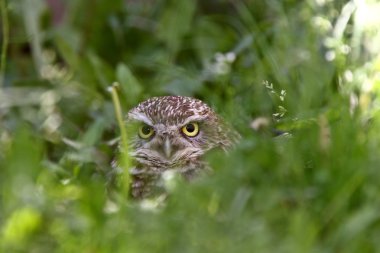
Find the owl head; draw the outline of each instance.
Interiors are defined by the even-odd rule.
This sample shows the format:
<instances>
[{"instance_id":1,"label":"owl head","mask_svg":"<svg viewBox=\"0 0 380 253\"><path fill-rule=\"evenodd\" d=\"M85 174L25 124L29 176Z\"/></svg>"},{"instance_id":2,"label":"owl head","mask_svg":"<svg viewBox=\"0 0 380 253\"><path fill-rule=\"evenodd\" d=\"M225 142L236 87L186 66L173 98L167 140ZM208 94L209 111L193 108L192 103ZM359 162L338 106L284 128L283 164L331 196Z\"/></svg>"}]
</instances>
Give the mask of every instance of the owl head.
<instances>
[{"instance_id":1,"label":"owl head","mask_svg":"<svg viewBox=\"0 0 380 253\"><path fill-rule=\"evenodd\" d=\"M127 115L127 125L128 133L131 138L130 142L131 154L140 166L154 170L163 171L169 169L175 169L188 168L197 163L204 153L214 148L219 147L225 150L232 145L230 135L231 131L208 105L197 99L180 96L165 96L163 97L153 97L141 103L129 111Z\"/></svg>"}]
</instances>

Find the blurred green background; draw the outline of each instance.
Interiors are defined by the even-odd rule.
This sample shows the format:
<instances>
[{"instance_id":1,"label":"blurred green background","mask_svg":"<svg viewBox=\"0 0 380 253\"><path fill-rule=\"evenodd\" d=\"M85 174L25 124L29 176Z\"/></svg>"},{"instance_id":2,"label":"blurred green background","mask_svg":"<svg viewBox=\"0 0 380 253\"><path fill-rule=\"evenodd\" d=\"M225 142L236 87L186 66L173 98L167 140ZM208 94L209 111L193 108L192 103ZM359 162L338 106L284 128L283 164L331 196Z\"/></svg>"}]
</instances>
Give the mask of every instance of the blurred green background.
<instances>
[{"instance_id":1,"label":"blurred green background","mask_svg":"<svg viewBox=\"0 0 380 253\"><path fill-rule=\"evenodd\" d=\"M380 252L380 134L380 30L380 4L376 1L288 0L284 1L224 0L195 1L189 0L74 0L1 0L0 130L0 252L289 252ZM110 164L116 149L115 139L119 134L110 93L106 89L115 81L120 83L120 96L124 112L139 102L151 96L172 94L194 96L208 103L241 133L242 140L229 156L215 152L207 157L215 171L213 175L185 185L178 178L170 182L170 198L164 203L145 201L138 203L128 200L124 193L122 175L112 176ZM287 131L289 135L273 137L272 129Z\"/></svg>"}]
</instances>

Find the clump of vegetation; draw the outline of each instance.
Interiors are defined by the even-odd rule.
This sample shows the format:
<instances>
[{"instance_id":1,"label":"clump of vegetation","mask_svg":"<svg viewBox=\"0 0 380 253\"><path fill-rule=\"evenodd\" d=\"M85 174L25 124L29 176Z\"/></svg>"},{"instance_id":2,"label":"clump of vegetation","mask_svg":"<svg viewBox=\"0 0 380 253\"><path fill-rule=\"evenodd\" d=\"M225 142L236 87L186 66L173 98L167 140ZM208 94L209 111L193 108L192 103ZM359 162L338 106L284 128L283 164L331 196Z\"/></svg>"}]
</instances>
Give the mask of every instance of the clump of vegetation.
<instances>
[{"instance_id":1,"label":"clump of vegetation","mask_svg":"<svg viewBox=\"0 0 380 253\"><path fill-rule=\"evenodd\" d=\"M10 252L262 252L375 252L379 250L380 149L379 118L380 65L379 4L374 1L334 1L326 0L304 1L229 1L119 0L71 1L1 0L0 131L0 251ZM169 183L170 197L164 202L147 201L137 202L129 200L125 194L126 184L122 173L115 176L111 169L120 132L118 128L111 96L107 89L113 82L118 82L121 102L124 112L140 101L152 96L173 94L200 97L232 123L242 136L240 143L228 156L217 152L206 156L216 173L189 184L182 183L180 178L172 178ZM273 131L289 133L274 137Z\"/></svg>"}]
</instances>

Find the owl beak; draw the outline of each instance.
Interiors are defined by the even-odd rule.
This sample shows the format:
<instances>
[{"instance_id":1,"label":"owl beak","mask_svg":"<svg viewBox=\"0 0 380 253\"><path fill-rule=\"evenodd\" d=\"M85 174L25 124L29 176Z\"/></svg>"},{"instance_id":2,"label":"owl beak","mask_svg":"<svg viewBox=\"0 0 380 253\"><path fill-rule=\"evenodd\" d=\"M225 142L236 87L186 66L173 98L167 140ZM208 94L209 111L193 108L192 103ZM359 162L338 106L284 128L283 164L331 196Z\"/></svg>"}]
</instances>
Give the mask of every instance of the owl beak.
<instances>
[{"instance_id":1,"label":"owl beak","mask_svg":"<svg viewBox=\"0 0 380 253\"><path fill-rule=\"evenodd\" d=\"M167 157L165 158L170 158L172 154L172 146L169 139L167 137L164 142L163 148L165 156Z\"/></svg>"}]
</instances>

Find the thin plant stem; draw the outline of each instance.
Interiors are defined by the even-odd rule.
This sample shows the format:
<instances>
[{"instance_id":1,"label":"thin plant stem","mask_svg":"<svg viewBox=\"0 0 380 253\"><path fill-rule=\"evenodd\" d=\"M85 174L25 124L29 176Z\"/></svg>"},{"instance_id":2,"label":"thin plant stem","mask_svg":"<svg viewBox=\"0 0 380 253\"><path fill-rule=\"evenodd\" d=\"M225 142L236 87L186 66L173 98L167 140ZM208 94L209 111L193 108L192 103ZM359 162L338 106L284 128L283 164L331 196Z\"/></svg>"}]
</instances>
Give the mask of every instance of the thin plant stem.
<instances>
[{"instance_id":1,"label":"thin plant stem","mask_svg":"<svg viewBox=\"0 0 380 253\"><path fill-rule=\"evenodd\" d=\"M0 0L0 4L2 20L2 27L3 37L1 53L0 68L0 89L5 81L5 74L7 55L7 51L9 40L9 26L7 9L7 5L6 0Z\"/></svg>"},{"instance_id":2,"label":"thin plant stem","mask_svg":"<svg viewBox=\"0 0 380 253\"><path fill-rule=\"evenodd\" d=\"M119 127L121 135L121 140L120 153L121 155L120 160L120 164L122 167L124 171L123 176L124 174L124 179L122 183L123 185L127 195L129 194L130 175L128 170L130 166L130 161L129 156L127 151L128 149L127 133L124 125L121 106L117 91L117 86L118 88L119 84L115 82L114 84L108 88L111 93L116 117Z\"/></svg>"}]
</instances>

